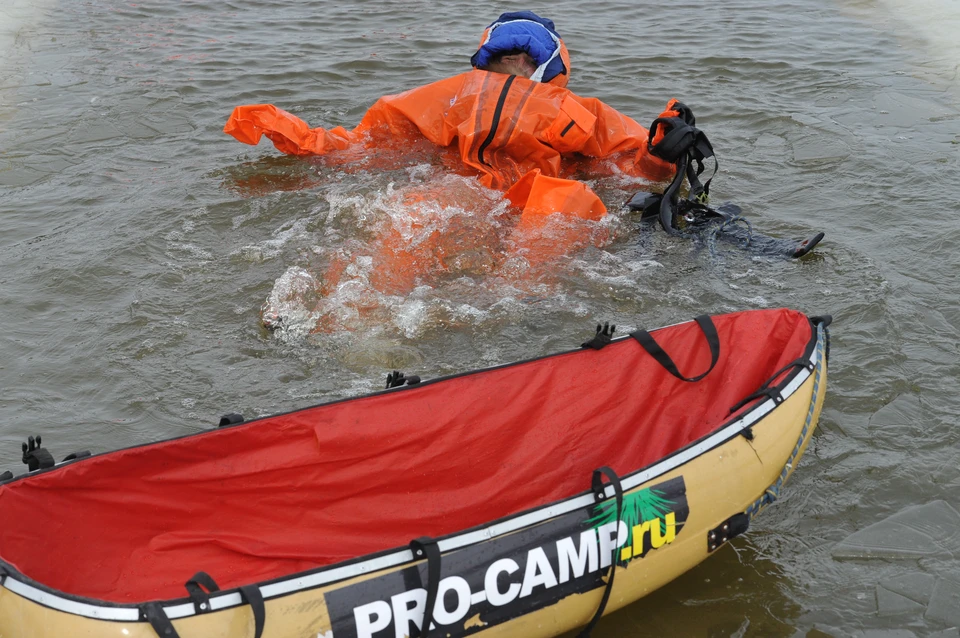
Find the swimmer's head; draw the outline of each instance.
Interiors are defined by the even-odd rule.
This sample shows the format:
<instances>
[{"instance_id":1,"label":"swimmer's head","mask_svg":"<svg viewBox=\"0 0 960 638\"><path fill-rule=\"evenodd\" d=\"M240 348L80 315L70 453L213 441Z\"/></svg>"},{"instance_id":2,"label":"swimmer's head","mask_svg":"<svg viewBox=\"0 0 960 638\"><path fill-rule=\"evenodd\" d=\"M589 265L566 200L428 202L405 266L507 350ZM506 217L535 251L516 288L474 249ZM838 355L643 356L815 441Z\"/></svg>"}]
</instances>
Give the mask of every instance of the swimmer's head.
<instances>
[{"instance_id":1,"label":"swimmer's head","mask_svg":"<svg viewBox=\"0 0 960 638\"><path fill-rule=\"evenodd\" d=\"M523 11L503 14L484 31L478 51L470 59L475 68L525 77L535 81L563 86L567 83L570 65L568 52L552 21L540 17L531 11Z\"/></svg>"},{"instance_id":2,"label":"swimmer's head","mask_svg":"<svg viewBox=\"0 0 960 638\"><path fill-rule=\"evenodd\" d=\"M494 55L483 68L484 70L529 78L533 75L536 70L537 66L532 56L523 51L513 51Z\"/></svg>"}]
</instances>

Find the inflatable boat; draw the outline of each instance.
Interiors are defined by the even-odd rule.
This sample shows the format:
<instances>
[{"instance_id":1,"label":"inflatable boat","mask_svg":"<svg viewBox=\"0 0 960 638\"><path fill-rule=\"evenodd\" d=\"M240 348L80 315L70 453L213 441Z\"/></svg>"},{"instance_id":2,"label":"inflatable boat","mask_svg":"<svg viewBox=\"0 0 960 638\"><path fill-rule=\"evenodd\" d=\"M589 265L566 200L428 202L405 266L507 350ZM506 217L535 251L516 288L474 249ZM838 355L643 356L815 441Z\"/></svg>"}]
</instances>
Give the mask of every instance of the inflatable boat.
<instances>
[{"instance_id":1,"label":"inflatable boat","mask_svg":"<svg viewBox=\"0 0 960 638\"><path fill-rule=\"evenodd\" d=\"M38 439L23 452L31 471L0 482L0 635L24 637L383 638L401 636L555 636L580 627L585 637L603 614L632 603L690 569L748 528L752 517L776 499L807 446L821 410L827 375L829 317L811 317L785 308L718 315L620 337L606 324L579 348L545 357L429 380L392 372L383 391L246 422L236 414L200 434L55 463Z\"/></svg>"}]
</instances>

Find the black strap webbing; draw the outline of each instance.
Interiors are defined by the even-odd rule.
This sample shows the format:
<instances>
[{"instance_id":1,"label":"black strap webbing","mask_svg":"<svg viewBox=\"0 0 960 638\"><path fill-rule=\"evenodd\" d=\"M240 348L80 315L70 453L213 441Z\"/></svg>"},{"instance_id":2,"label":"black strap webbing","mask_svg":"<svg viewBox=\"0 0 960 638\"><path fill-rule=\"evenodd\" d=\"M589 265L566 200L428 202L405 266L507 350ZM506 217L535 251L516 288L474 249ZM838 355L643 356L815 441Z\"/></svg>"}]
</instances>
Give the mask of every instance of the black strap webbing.
<instances>
[{"instance_id":1,"label":"black strap webbing","mask_svg":"<svg viewBox=\"0 0 960 638\"><path fill-rule=\"evenodd\" d=\"M185 583L185 587L189 595L195 606L196 613L201 613L209 611L209 593L220 591L219 587L211 576L205 572L199 571Z\"/></svg>"},{"instance_id":2,"label":"black strap webbing","mask_svg":"<svg viewBox=\"0 0 960 638\"><path fill-rule=\"evenodd\" d=\"M794 368L805 368L811 371L813 367L809 360L803 359L798 359L789 363L777 371L772 375L761 385L759 389L747 396L730 408L729 414L732 414L752 401L762 398L768 398L773 400L777 405L783 401L782 391L786 385L787 377L779 384L773 383L786 372Z\"/></svg>"},{"instance_id":3,"label":"black strap webbing","mask_svg":"<svg viewBox=\"0 0 960 638\"><path fill-rule=\"evenodd\" d=\"M616 518L617 526L616 533L619 538L619 527L622 516L623 502L623 492L621 483L618 476L611 468L604 466L594 471L592 478L592 490L598 499L604 499L605 487L602 480L604 475L614 487L616 502ZM613 553L607 583L600 604L591 620L578 635L577 638L588 638L595 626L602 616L608 603L612 589L617 566L619 562L619 548L617 542L614 542Z\"/></svg>"},{"instance_id":4,"label":"black strap webbing","mask_svg":"<svg viewBox=\"0 0 960 638\"><path fill-rule=\"evenodd\" d=\"M719 167L713 147L704 133L694 126L695 120L689 108L678 102L674 107L680 113L680 117L658 117L652 124L649 130L648 148L651 154L676 165L676 173L660 202L660 211L659 220L665 231L672 235L681 235L677 221L680 188L685 176L690 184L688 199L705 203L709 195L709 186ZM713 173L702 185L698 179L704 169L704 159L713 157L715 163ZM663 136L659 142L654 145L654 138L663 130Z\"/></svg>"},{"instance_id":5,"label":"black strap webbing","mask_svg":"<svg viewBox=\"0 0 960 638\"><path fill-rule=\"evenodd\" d=\"M720 342L716 328L709 315L701 315L694 318L704 334L710 349L711 361L709 368L700 375L693 377L687 377L681 374L670 357L646 330L638 330L630 334L649 354L669 372L678 379L689 382L699 381L710 373L718 361L720 353Z\"/></svg>"},{"instance_id":6,"label":"black strap webbing","mask_svg":"<svg viewBox=\"0 0 960 638\"><path fill-rule=\"evenodd\" d=\"M659 205L659 214L658 218L662 228L669 234L676 236L682 234L678 227L678 221L677 219L680 199L679 194L685 174L685 168L689 163L689 154L684 154L682 161L677 164L677 171L673 179L661 198Z\"/></svg>"},{"instance_id":7,"label":"black strap webbing","mask_svg":"<svg viewBox=\"0 0 960 638\"><path fill-rule=\"evenodd\" d=\"M261 592L258 586L254 585L247 585L239 588L241 595L244 600L251 608L253 614L255 626L254 638L261 638L265 625L265 603Z\"/></svg>"},{"instance_id":8,"label":"black strap webbing","mask_svg":"<svg viewBox=\"0 0 960 638\"><path fill-rule=\"evenodd\" d=\"M429 537L422 537L411 541L410 546L415 560L427 559L427 582L422 584L427 591L426 606L424 612L424 616L420 631L420 638L426 638L429 634L431 625L433 621L433 611L437 600L441 571L441 554L436 541Z\"/></svg>"},{"instance_id":9,"label":"black strap webbing","mask_svg":"<svg viewBox=\"0 0 960 638\"><path fill-rule=\"evenodd\" d=\"M197 572L185 585L192 601L197 607L197 612L209 611L209 603L207 592L212 593L220 590L215 581L206 572ZM178 633L159 602L145 603L141 608L143 615L160 638L180 638ZM265 603L259 587L252 585L239 587L242 600L251 607L254 619L254 638L261 638L265 625ZM202 609L199 604L205 604ZM207 589L205 593L202 588Z\"/></svg>"},{"instance_id":10,"label":"black strap webbing","mask_svg":"<svg viewBox=\"0 0 960 638\"><path fill-rule=\"evenodd\" d=\"M690 148L696 146L698 137L703 132L678 117L659 117L654 120L649 129L648 148L652 154L670 163L677 163ZM660 132L662 128L663 136L658 143L654 143L655 138Z\"/></svg>"},{"instance_id":11,"label":"black strap webbing","mask_svg":"<svg viewBox=\"0 0 960 638\"><path fill-rule=\"evenodd\" d=\"M158 636L160 638L179 638L179 635L164 611L160 603L156 602L153 602L144 604L141 609L144 616Z\"/></svg>"}]
</instances>

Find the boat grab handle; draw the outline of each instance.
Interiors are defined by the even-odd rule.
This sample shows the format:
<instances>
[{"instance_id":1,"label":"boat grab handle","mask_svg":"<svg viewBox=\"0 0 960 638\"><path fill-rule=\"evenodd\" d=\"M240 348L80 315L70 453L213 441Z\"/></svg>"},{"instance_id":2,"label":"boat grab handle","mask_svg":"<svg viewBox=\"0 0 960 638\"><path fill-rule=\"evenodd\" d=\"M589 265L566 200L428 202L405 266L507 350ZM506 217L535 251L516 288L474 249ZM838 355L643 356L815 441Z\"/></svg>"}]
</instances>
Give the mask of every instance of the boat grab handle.
<instances>
[{"instance_id":1,"label":"boat grab handle","mask_svg":"<svg viewBox=\"0 0 960 638\"><path fill-rule=\"evenodd\" d=\"M207 573L200 571L184 584L195 606L196 613L203 613L211 611L207 594L221 591L214 580ZM179 635L160 602L152 602L144 605L140 608L141 618L149 623L160 638L179 638ZM238 588L243 602L251 607L254 620L254 638L261 638L265 625L265 603L259 587L255 585L247 585Z\"/></svg>"},{"instance_id":2,"label":"boat grab handle","mask_svg":"<svg viewBox=\"0 0 960 638\"><path fill-rule=\"evenodd\" d=\"M433 613L438 595L441 572L441 554L436 540L429 537L422 537L411 541L410 546L415 561L426 558L427 564L427 575L426 582L422 584L427 593L424 615L419 634L422 638L426 638L430 633L433 622Z\"/></svg>"},{"instance_id":3,"label":"boat grab handle","mask_svg":"<svg viewBox=\"0 0 960 638\"><path fill-rule=\"evenodd\" d=\"M630 334L649 354L669 372L678 379L688 382L695 382L701 380L710 373L718 361L720 353L720 345L719 338L716 328L709 315L700 315L694 319L703 332L711 352L711 362L709 368L700 375L693 377L687 377L681 374L673 361L669 356L646 330L640 329Z\"/></svg>"},{"instance_id":4,"label":"boat grab handle","mask_svg":"<svg viewBox=\"0 0 960 638\"><path fill-rule=\"evenodd\" d=\"M605 498L606 487L603 483L604 475L614 488L616 503L616 533L619 542L620 525L623 513L623 491L621 482L615 471L605 466L594 470L592 477L592 491L599 502ZM620 550L617 542L614 542L613 553L606 584L600 604L588 624L578 633L577 638L590 638L592 631L602 616L609 600L613 585L617 566L621 562L619 558Z\"/></svg>"}]
</instances>

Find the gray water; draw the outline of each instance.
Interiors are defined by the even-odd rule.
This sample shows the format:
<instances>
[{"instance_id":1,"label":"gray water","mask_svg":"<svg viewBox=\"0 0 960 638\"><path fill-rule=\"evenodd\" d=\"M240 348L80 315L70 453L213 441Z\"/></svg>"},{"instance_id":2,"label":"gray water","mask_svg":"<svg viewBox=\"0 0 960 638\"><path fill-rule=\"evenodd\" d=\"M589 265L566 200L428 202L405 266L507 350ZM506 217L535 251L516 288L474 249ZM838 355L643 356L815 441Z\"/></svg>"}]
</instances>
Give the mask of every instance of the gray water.
<instances>
[{"instance_id":1,"label":"gray water","mask_svg":"<svg viewBox=\"0 0 960 638\"><path fill-rule=\"evenodd\" d=\"M602 620L596 636L960 636L960 552L950 518L960 506L958 371L960 213L960 48L954 43L960 8L954 1L811 0L771 4L757 0L705 3L554 2L548 7L475 2L236 0L228 2L68 0L14 4L7 2L0 19L0 468L20 471L20 442L38 432L58 457L79 448L99 452L205 430L232 410L251 418L377 389L392 368L429 377L565 350L589 337L596 321L612 321L622 330L668 324L705 313L783 306L835 317L828 396L818 432L782 500L755 520L752 532L654 595ZM324 161L282 157L268 145L245 147L220 132L233 105L269 101L318 126L353 126L377 97L463 71L483 29L500 11L530 8L554 18L574 57L570 89L599 98L647 125L673 96L689 104L720 155L712 201L736 201L756 228L781 237L827 232L815 253L797 262L756 256L725 246L702 246L646 229L618 204L647 184L613 177L593 184L614 215L596 229L610 238L561 262L554 276L519 284L494 272L435 278L406 295L380 295L358 275L328 300L297 292L296 284L314 286L337 254L362 267L363 244L380 228L420 212L397 204L396 194L445 179L425 165L377 173L347 171ZM914 505L928 505L908 514L931 549L877 558L860 532ZM286 305L288 328L271 334L259 322L266 299ZM434 213L467 220L476 214L468 208ZM490 194L458 182L480 201Z\"/></svg>"}]
</instances>

